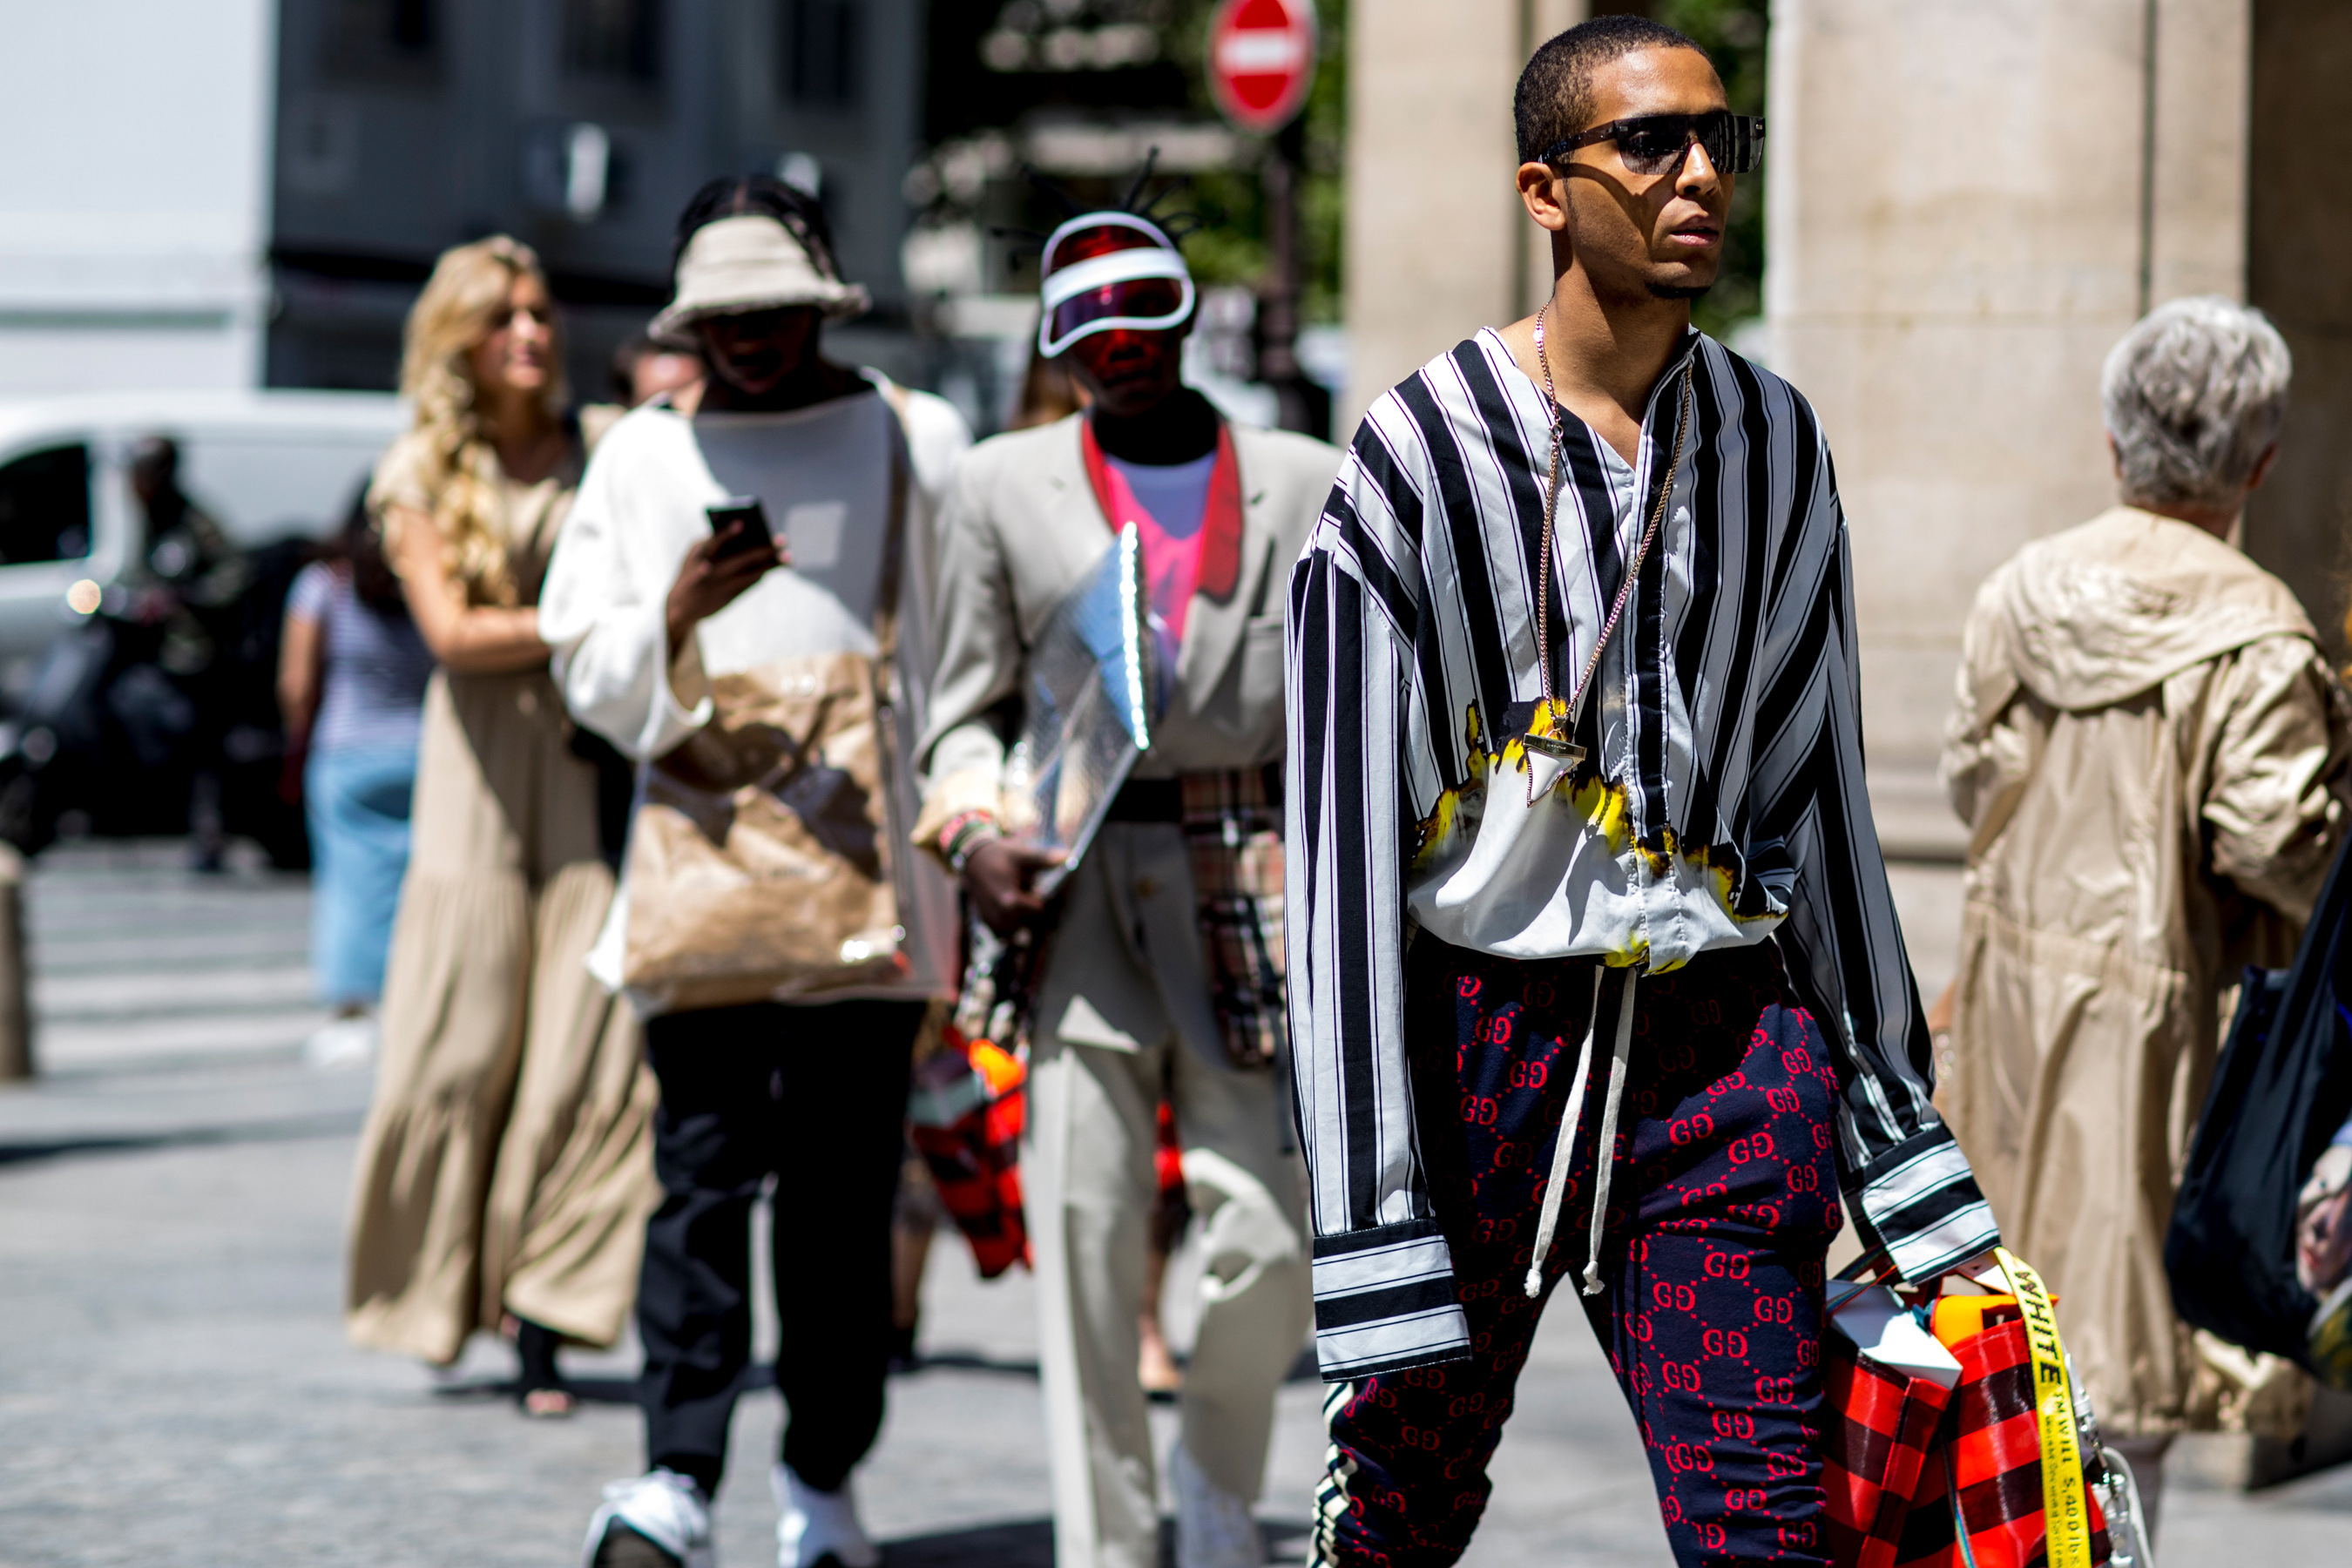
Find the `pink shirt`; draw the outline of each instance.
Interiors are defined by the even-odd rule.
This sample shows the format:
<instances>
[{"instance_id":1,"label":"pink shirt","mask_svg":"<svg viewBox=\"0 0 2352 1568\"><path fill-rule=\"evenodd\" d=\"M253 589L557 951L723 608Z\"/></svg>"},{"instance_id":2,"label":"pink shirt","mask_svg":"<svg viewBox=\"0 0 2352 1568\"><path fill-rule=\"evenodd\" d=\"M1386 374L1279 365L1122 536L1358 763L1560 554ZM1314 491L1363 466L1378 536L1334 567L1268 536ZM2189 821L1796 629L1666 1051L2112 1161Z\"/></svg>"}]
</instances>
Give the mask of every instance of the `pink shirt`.
<instances>
[{"instance_id":1,"label":"pink shirt","mask_svg":"<svg viewBox=\"0 0 2352 1568\"><path fill-rule=\"evenodd\" d=\"M1103 466L1116 527L1133 521L1138 527L1150 610L1163 627L1171 656L1181 647L1189 605L1198 587L1208 494L1218 454L1213 452L1192 462L1176 465L1141 465L1106 456Z\"/></svg>"}]
</instances>

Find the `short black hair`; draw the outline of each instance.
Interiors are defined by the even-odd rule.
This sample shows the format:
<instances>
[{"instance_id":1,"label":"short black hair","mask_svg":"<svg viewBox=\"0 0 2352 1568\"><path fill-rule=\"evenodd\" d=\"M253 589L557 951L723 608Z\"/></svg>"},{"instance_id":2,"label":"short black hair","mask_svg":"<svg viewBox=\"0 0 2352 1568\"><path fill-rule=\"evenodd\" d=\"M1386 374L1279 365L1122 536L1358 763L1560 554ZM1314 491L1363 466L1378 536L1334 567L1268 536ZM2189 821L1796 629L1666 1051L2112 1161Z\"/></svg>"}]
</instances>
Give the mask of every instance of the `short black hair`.
<instances>
[{"instance_id":1,"label":"short black hair","mask_svg":"<svg viewBox=\"0 0 2352 1568\"><path fill-rule=\"evenodd\" d=\"M625 339L614 350L608 366L611 388L616 395L616 400L626 405L634 392L634 372L638 360L649 354L662 351L646 332L639 331Z\"/></svg>"},{"instance_id":2,"label":"short black hair","mask_svg":"<svg viewBox=\"0 0 2352 1568\"><path fill-rule=\"evenodd\" d=\"M696 231L721 218L745 215L764 216L778 219L800 242L821 274L838 283L843 280L826 215L819 201L798 187L762 173L714 178L696 192L680 216L674 238L672 274Z\"/></svg>"},{"instance_id":3,"label":"short black hair","mask_svg":"<svg viewBox=\"0 0 2352 1568\"><path fill-rule=\"evenodd\" d=\"M1592 76L1598 66L1647 49L1688 48L1705 55L1705 50L1686 35L1643 16L1629 15L1599 16L1557 35L1538 48L1519 77L1515 93L1514 114L1518 156L1522 163L1538 161L1545 150L1587 128L1593 110Z\"/></svg>"}]
</instances>

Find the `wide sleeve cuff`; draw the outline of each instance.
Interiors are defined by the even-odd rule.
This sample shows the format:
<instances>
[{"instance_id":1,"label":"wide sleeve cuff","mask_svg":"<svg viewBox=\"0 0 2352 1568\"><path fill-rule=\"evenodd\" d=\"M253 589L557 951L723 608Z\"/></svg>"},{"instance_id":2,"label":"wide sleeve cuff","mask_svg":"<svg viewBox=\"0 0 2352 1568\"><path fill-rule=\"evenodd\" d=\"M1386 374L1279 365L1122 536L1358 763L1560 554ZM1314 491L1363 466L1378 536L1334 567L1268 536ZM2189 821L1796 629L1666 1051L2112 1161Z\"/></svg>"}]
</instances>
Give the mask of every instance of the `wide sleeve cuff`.
<instances>
[{"instance_id":1,"label":"wide sleeve cuff","mask_svg":"<svg viewBox=\"0 0 2352 1568\"><path fill-rule=\"evenodd\" d=\"M1906 1283L1923 1284L2000 1243L1999 1230L1965 1156L1947 1128L1938 1125L1922 1131L1875 1157L1853 1182L1849 1193L1864 1241L1885 1253Z\"/></svg>"},{"instance_id":2,"label":"wide sleeve cuff","mask_svg":"<svg viewBox=\"0 0 2352 1568\"><path fill-rule=\"evenodd\" d=\"M1433 1217L1314 1238L1312 1267L1318 1358L1323 1380L1339 1382L1468 1357L1470 1349L1466 1318L1458 1300L1449 1247Z\"/></svg>"},{"instance_id":3,"label":"wide sleeve cuff","mask_svg":"<svg viewBox=\"0 0 2352 1568\"><path fill-rule=\"evenodd\" d=\"M1000 803L999 772L992 768L961 768L934 776L924 792L920 811L911 837L917 846L939 855L939 837L949 822L970 812L980 812L996 816Z\"/></svg>"},{"instance_id":4,"label":"wide sleeve cuff","mask_svg":"<svg viewBox=\"0 0 2352 1568\"><path fill-rule=\"evenodd\" d=\"M638 740L638 755L650 759L659 759L708 724L716 711L702 665L698 639L690 634L685 646L673 657L667 643L665 616L657 605L653 620L654 654L648 709ZM679 689L696 693L691 705L680 700Z\"/></svg>"}]
</instances>

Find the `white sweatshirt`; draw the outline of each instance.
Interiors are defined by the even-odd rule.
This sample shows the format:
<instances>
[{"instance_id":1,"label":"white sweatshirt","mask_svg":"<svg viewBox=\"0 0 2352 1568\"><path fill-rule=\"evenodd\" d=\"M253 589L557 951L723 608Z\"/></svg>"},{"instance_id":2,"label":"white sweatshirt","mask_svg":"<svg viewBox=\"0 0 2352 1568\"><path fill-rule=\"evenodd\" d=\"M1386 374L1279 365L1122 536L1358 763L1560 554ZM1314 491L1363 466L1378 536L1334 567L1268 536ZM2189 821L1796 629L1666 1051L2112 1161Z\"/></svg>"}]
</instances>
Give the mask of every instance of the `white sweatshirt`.
<instances>
[{"instance_id":1,"label":"white sweatshirt","mask_svg":"<svg viewBox=\"0 0 2352 1568\"><path fill-rule=\"evenodd\" d=\"M901 426L884 396L859 395L781 414L710 413L689 417L650 404L624 416L598 444L547 574L540 605L540 633L553 650L553 673L573 717L640 763L664 755L712 717L704 680L788 658L876 650L872 626L889 499L892 451ZM903 426L911 478L902 556L897 671L899 757L911 759L926 707L935 512L955 463L971 441L961 417L940 398L908 392ZM705 508L731 496L759 496L777 533L790 542L794 565L769 573L739 599L696 626L695 644L673 664L666 633L666 600L688 550L710 531ZM894 862L911 869L914 906L902 911L911 967L908 981L880 994L928 997L952 994L954 892L931 859L893 845ZM618 991L629 893L625 879L588 966L608 987ZM908 767L891 782L905 823L916 820L918 784Z\"/></svg>"}]
</instances>

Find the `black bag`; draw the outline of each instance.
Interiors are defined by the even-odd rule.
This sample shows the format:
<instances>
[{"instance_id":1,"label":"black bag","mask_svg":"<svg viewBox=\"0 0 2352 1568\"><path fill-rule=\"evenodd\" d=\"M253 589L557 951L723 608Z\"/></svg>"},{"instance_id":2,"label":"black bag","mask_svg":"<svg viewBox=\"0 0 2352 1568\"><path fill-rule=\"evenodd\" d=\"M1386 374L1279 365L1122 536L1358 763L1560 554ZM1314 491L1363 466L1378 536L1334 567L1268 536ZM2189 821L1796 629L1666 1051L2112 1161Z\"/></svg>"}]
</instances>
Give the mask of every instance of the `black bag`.
<instances>
[{"instance_id":1,"label":"black bag","mask_svg":"<svg viewBox=\"0 0 2352 1568\"><path fill-rule=\"evenodd\" d=\"M2181 1320L2249 1350L2274 1352L2325 1376L2312 1360L2307 1336L2317 1303L2295 1276L2294 1231L2298 1194L2318 1158L2352 1108L2352 839L2337 856L2291 968L2284 973L2250 968L2197 1130L2168 1233L2164 1257L2175 1309Z\"/></svg>"}]
</instances>

